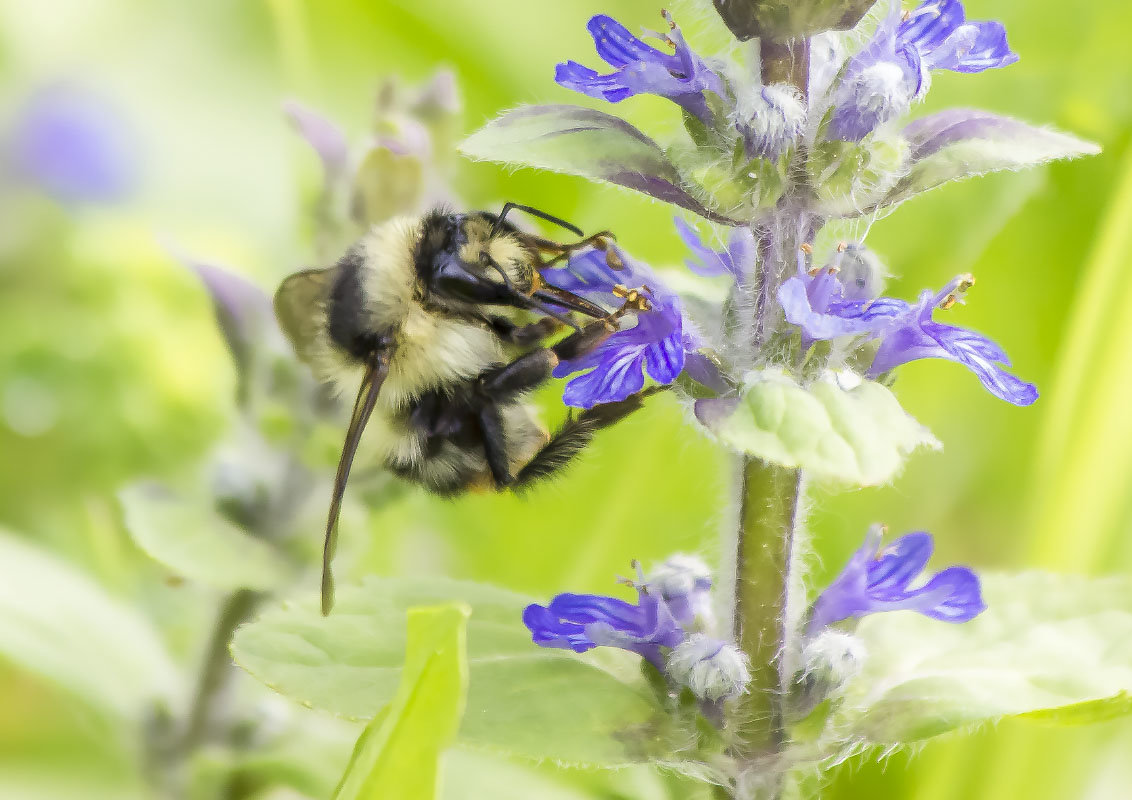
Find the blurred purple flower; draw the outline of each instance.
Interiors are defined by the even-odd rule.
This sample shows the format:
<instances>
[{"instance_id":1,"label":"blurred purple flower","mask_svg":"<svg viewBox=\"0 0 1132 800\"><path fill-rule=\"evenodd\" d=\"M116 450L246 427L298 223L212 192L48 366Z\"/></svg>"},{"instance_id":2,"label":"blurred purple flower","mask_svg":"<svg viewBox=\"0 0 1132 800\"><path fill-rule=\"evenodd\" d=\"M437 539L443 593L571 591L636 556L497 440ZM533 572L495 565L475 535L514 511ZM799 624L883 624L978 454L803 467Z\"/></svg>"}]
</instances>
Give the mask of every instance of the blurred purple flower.
<instances>
[{"instance_id":1,"label":"blurred purple flower","mask_svg":"<svg viewBox=\"0 0 1132 800\"><path fill-rule=\"evenodd\" d=\"M562 86L595 98L615 102L639 94L654 94L673 100L706 124L712 124L712 115L703 92L710 91L720 96L724 95L722 80L688 46L670 14L663 12L670 27L665 39L674 47L674 54L665 53L646 44L617 21L606 15L595 15L586 26L593 38L598 55L615 69L612 73L603 75L574 61L557 64L554 80Z\"/></svg>"},{"instance_id":2,"label":"blurred purple flower","mask_svg":"<svg viewBox=\"0 0 1132 800\"><path fill-rule=\"evenodd\" d=\"M960 0L927 0L903 17L895 11L880 22L873 37L863 50L850 59L834 98L834 105L827 138L848 141L859 141L882 124L904 113L913 101L924 97L930 82L930 70L937 69L973 73L1009 65L1018 60L1018 55L1009 49L1003 24L993 21L968 22Z\"/></svg>"},{"instance_id":3,"label":"blurred purple flower","mask_svg":"<svg viewBox=\"0 0 1132 800\"><path fill-rule=\"evenodd\" d=\"M970 275L957 276L938 293L925 290L914 305L894 298L882 297L871 300L846 297L842 285L835 275L824 269L811 275L803 274L789 279L778 289L778 299L788 322L802 327L804 347L814 340L825 340L847 335L864 335L880 340L880 346L866 377L874 378L900 365L923 358L942 358L962 364L975 373L989 393L1013 404L1023 406L1033 404L1039 396L1036 387L1009 374L1002 367L1012 364L1005 352L990 339L971 330L936 322L931 318L937 307L946 309L961 301L962 295L974 283Z\"/></svg>"},{"instance_id":4,"label":"blurred purple flower","mask_svg":"<svg viewBox=\"0 0 1132 800\"><path fill-rule=\"evenodd\" d=\"M881 550L883 526L872 526L862 547L855 552L842 572L814 603L807 627L808 636L815 635L831 624L847 619L885 611L912 610L939 620L957 623L970 620L985 610L978 577L969 568L957 566L946 568L914 588L934 550L931 534L920 532L908 533Z\"/></svg>"},{"instance_id":5,"label":"blurred purple flower","mask_svg":"<svg viewBox=\"0 0 1132 800\"><path fill-rule=\"evenodd\" d=\"M60 84L37 91L18 114L5 147L5 157L17 178L38 187L65 205L108 204L125 200L136 186L138 175L136 144L133 133L124 117L114 105L105 98L78 85Z\"/></svg>"},{"instance_id":6,"label":"blurred purple flower","mask_svg":"<svg viewBox=\"0 0 1132 800\"><path fill-rule=\"evenodd\" d=\"M346 173L349 163L349 144L346 135L338 125L312 109L295 100L286 100L283 105L283 111L302 138L312 147L322 162L327 184L331 184Z\"/></svg>"},{"instance_id":7,"label":"blurred purple flower","mask_svg":"<svg viewBox=\"0 0 1132 800\"><path fill-rule=\"evenodd\" d=\"M613 334L593 352L581 357L561 362L554 370L554 376L560 378L586 370L590 371L573 379L566 386L563 397L567 405L582 408L622 400L643 388L645 370L657 383L668 384L674 381L684 369L687 356L692 355L699 344L683 313L678 295L666 288L650 268L632 259L615 245L609 244L623 266L617 270L610 266L606 252L591 247L571 257L566 267L548 270L546 276L552 285L607 303L616 299L613 295L614 287L620 285L631 288L647 287L647 295L652 307L647 311L636 312L636 326Z\"/></svg>"},{"instance_id":8,"label":"blurred purple flower","mask_svg":"<svg viewBox=\"0 0 1132 800\"><path fill-rule=\"evenodd\" d=\"M754 233L747 227L736 227L731 229L726 247L718 251L704 245L696 231L678 216L674 221L679 236L692 253L693 257L685 260L686 266L695 274L706 277L729 275L741 284L753 270L756 255Z\"/></svg>"}]
</instances>

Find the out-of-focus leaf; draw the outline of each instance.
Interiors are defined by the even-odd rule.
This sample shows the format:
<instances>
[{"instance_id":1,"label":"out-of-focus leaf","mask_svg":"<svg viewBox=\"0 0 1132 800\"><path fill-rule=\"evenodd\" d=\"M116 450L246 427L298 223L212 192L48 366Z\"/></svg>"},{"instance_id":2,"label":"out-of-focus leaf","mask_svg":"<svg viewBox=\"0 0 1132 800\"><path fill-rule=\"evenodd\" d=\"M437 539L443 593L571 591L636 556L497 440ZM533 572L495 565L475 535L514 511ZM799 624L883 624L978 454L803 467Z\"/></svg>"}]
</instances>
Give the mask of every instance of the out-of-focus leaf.
<instances>
[{"instance_id":1,"label":"out-of-focus leaf","mask_svg":"<svg viewBox=\"0 0 1132 800\"><path fill-rule=\"evenodd\" d=\"M175 704L180 698L181 680L177 669L148 620L129 607L108 596L103 589L77 570L30 546L8 532L0 532L0 656L30 671L51 679L95 707L131 719L138 719L153 703Z\"/></svg>"},{"instance_id":2,"label":"out-of-focus leaf","mask_svg":"<svg viewBox=\"0 0 1132 800\"><path fill-rule=\"evenodd\" d=\"M1132 150L1124 157L1120 178L1084 271L1084 277L1068 323L1042 424L1029 527L1033 532L1030 551L1043 567L1071 570L1095 569L1102 564L1106 539L1127 532L1123 517L1128 508L1128 473L1132 463L1132 414L1128 413L1132 374L1129 344L1132 339L1132 315L1127 312L1132 299L1132 272L1128 268L1132 239Z\"/></svg>"},{"instance_id":3,"label":"out-of-focus leaf","mask_svg":"<svg viewBox=\"0 0 1132 800\"><path fill-rule=\"evenodd\" d=\"M803 469L814 477L866 486L886 483L898 473L906 455L920 446L939 447L938 443L928 431L905 412L891 392L876 382L855 380L855 384L843 385L841 376L828 372L805 388L780 370L766 370L748 375L742 396L732 413L716 417L700 416L708 420L710 429L723 442L738 451L786 467Z\"/></svg>"},{"instance_id":4,"label":"out-of-focus leaf","mask_svg":"<svg viewBox=\"0 0 1132 800\"><path fill-rule=\"evenodd\" d=\"M231 648L237 662L268 686L302 703L352 717L371 717L393 699L400 681L405 652L404 617L410 607L449 602L465 602L473 609L468 625L468 657L470 680L467 711L458 737L463 742L534 759L551 759L566 763L612 766L642 760L665 747L662 712L639 674L637 658L612 652L607 662L535 647L520 617L530 598L484 585L448 580L372 580L342 589L333 614L324 619L314 597L268 610L261 618L238 629Z\"/></svg>"},{"instance_id":5,"label":"out-of-focus leaf","mask_svg":"<svg viewBox=\"0 0 1132 800\"><path fill-rule=\"evenodd\" d=\"M284 558L267 542L254 538L201 503L188 502L155 485L139 485L120 491L119 496L124 512L126 526L135 542L152 557L181 576L217 588L227 590L241 589L269 590L277 587L290 578L292 571Z\"/></svg>"},{"instance_id":6,"label":"out-of-focus leaf","mask_svg":"<svg viewBox=\"0 0 1132 800\"><path fill-rule=\"evenodd\" d=\"M471 610L461 603L441 606L409 609L408 615L405 663L401 675L401 682L391 703L376 716L359 737L349 764L333 800L378 800L382 798L407 798L434 800L437 796L441 753L456 734L465 706L468 677L466 653L466 626Z\"/></svg>"},{"instance_id":7,"label":"out-of-focus leaf","mask_svg":"<svg viewBox=\"0 0 1132 800\"><path fill-rule=\"evenodd\" d=\"M1015 170L1039 165L1055 160L1072 158L1099 153L1099 146L1073 136L984 111L969 109L950 109L913 121L903 131L912 148L910 171L878 205L882 206L899 202L948 182L1002 170Z\"/></svg>"},{"instance_id":8,"label":"out-of-focus leaf","mask_svg":"<svg viewBox=\"0 0 1132 800\"><path fill-rule=\"evenodd\" d=\"M881 744L915 741L1007 716L1025 716L1051 722L1075 724L1104 720L1132 710L1132 582L1127 579L1090 580L1086 578L1033 573L1023 575L986 577L983 585L988 610L968 623L949 625L909 612L877 614L862 621L858 632L868 653L864 669L846 689L843 705L832 715L831 726L836 735Z\"/></svg>"},{"instance_id":9,"label":"out-of-focus leaf","mask_svg":"<svg viewBox=\"0 0 1132 800\"><path fill-rule=\"evenodd\" d=\"M636 128L615 116L584 107L564 105L523 106L505 113L470 136L459 147L469 157L538 168L609 182L638 191L665 202L679 206L712 220L728 224L736 223L706 208L683 188L679 173L656 143Z\"/></svg>"}]
</instances>

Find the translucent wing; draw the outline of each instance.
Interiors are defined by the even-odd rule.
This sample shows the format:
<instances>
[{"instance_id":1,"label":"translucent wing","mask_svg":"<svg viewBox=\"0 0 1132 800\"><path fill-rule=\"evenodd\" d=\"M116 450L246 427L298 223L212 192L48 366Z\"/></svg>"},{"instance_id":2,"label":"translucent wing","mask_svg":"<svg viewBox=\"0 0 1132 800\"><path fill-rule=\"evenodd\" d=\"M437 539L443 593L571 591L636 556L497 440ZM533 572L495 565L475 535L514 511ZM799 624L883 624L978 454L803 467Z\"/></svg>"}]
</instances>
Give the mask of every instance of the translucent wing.
<instances>
[{"instance_id":1,"label":"translucent wing","mask_svg":"<svg viewBox=\"0 0 1132 800\"><path fill-rule=\"evenodd\" d=\"M334 274L334 268L301 271L290 276L283 281L274 297L274 308L280 327L291 343L300 359L308 364L312 362L319 338L325 335L326 305Z\"/></svg>"}]
</instances>

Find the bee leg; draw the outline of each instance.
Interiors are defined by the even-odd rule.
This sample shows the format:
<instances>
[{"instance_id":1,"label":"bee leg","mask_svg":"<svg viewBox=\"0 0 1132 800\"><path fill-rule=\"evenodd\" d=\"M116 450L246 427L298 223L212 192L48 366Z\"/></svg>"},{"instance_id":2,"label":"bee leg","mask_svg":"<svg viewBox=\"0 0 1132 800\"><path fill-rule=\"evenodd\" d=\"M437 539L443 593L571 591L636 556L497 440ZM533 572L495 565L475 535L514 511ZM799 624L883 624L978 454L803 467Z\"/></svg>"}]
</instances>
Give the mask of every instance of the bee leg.
<instances>
[{"instance_id":1,"label":"bee leg","mask_svg":"<svg viewBox=\"0 0 1132 800\"><path fill-rule=\"evenodd\" d=\"M498 490L509 486L515 481L510 471L504 425L498 406L494 403L488 403L479 411L479 420L485 456L495 484Z\"/></svg>"},{"instance_id":2,"label":"bee leg","mask_svg":"<svg viewBox=\"0 0 1132 800\"><path fill-rule=\"evenodd\" d=\"M550 477L565 468L590 442L597 431L610 426L643 407L644 400L649 396L668 387L656 386L631 395L623 400L611 403L597 405L566 421L552 436L550 440L515 476L512 488L522 490L536 482Z\"/></svg>"},{"instance_id":3,"label":"bee leg","mask_svg":"<svg viewBox=\"0 0 1132 800\"><path fill-rule=\"evenodd\" d=\"M534 389L551 378L552 372L559 362L583 356L592 351L609 337L615 328L612 323L600 319L587 325L580 331L572 334L550 348L542 348L523 355L508 364L487 371L481 375L477 382L477 392L483 400L498 404L508 402L521 394Z\"/></svg>"},{"instance_id":4,"label":"bee leg","mask_svg":"<svg viewBox=\"0 0 1132 800\"><path fill-rule=\"evenodd\" d=\"M496 316L489 318L488 322L494 332L507 342L524 347L529 347L540 342L563 327L561 322L551 317L545 317L533 323L521 326L504 317Z\"/></svg>"}]
</instances>

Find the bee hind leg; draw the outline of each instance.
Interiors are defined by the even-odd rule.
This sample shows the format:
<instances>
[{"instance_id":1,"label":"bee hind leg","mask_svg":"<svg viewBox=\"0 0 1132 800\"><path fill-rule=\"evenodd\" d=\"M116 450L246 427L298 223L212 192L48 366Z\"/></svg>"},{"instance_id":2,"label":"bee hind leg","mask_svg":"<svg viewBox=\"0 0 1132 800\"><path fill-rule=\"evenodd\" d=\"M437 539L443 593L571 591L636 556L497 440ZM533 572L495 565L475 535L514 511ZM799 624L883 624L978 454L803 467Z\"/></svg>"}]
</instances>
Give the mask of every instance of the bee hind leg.
<instances>
[{"instance_id":1,"label":"bee hind leg","mask_svg":"<svg viewBox=\"0 0 1132 800\"><path fill-rule=\"evenodd\" d=\"M623 400L611 403L597 405L566 421L551 438L515 476L510 488L522 490L539 481L552 477L568 465L587 446L598 431L614 424L643 407L644 400L651 395L668 387L656 386L631 395Z\"/></svg>"}]
</instances>

